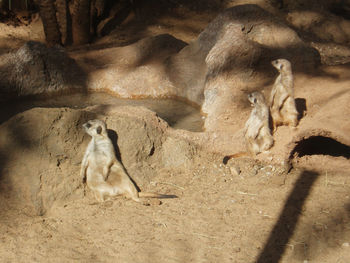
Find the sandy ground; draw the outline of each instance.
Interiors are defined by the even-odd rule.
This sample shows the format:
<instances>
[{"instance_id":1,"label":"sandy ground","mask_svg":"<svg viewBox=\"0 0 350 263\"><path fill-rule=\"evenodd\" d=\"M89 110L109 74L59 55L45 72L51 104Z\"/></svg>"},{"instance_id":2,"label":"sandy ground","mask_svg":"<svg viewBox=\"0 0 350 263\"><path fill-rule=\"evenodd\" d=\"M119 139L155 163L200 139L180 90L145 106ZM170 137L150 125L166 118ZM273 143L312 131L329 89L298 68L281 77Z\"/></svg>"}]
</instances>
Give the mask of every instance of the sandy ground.
<instances>
[{"instance_id":1,"label":"sandy ground","mask_svg":"<svg viewBox=\"0 0 350 263\"><path fill-rule=\"evenodd\" d=\"M307 155L297 160L301 168L295 168L288 174L279 171L277 167L243 158L229 161L227 165L222 164L222 156L207 154L190 167L156 170L147 190L176 194L180 198L151 202L151 206L144 206L123 198L117 198L98 205L87 188L85 196L59 201L43 216L34 216L24 209L19 210L5 194L0 196L0 257L2 262L310 262L345 263L350 262L350 177L349 160L342 156ZM142 28L141 37L167 32L187 42L195 38L213 17L215 13L199 14L193 12L182 16L164 17L157 23ZM1 24L0 48L2 52L19 45L28 39L43 40L40 21L27 26L14 28ZM316 76L309 82L308 78L301 76L295 80L297 86L316 84L320 87L329 87L330 83L347 91L349 67L341 66L341 79ZM98 41L104 44L126 41L127 35L115 34ZM296 94L304 97L308 95L303 90ZM334 71L339 71L339 65Z\"/></svg>"}]
</instances>

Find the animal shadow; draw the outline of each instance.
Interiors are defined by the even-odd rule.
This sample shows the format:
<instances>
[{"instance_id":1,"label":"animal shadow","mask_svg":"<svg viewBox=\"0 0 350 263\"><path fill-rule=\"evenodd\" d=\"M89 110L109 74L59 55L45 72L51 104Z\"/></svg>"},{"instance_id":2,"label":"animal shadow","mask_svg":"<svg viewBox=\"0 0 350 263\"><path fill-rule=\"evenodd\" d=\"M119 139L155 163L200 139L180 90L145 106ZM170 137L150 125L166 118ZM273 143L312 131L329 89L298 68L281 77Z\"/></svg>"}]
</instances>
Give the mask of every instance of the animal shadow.
<instances>
[{"instance_id":1,"label":"animal shadow","mask_svg":"<svg viewBox=\"0 0 350 263\"><path fill-rule=\"evenodd\" d=\"M107 129L108 137L111 139L117 160L121 163L122 163L121 158L121 156L119 148L117 143L118 141L118 136L116 132L110 129Z\"/></svg>"},{"instance_id":2,"label":"animal shadow","mask_svg":"<svg viewBox=\"0 0 350 263\"><path fill-rule=\"evenodd\" d=\"M306 104L306 100L303 98L297 98L295 99L296 109L298 113L298 120L299 120L304 116L305 116L306 111L307 109Z\"/></svg>"},{"instance_id":3,"label":"animal shadow","mask_svg":"<svg viewBox=\"0 0 350 263\"><path fill-rule=\"evenodd\" d=\"M117 133L113 130L109 129L107 129L107 133L109 138L111 139L115 153L115 155L117 159L122 165L124 169L124 170L129 177L132 182L135 186L139 193L140 191L140 189L136 183L131 176L130 176L121 160L121 154L118 145L118 137Z\"/></svg>"}]
</instances>

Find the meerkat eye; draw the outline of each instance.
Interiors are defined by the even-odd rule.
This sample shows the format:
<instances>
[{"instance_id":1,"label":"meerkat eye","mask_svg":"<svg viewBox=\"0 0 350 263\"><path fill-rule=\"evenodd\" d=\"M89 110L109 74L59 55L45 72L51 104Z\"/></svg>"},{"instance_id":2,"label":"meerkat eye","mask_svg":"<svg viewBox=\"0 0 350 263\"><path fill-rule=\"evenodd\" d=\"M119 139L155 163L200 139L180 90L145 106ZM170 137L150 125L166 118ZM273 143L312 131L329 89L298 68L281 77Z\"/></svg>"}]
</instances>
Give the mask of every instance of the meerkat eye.
<instances>
[{"instance_id":1,"label":"meerkat eye","mask_svg":"<svg viewBox=\"0 0 350 263\"><path fill-rule=\"evenodd\" d=\"M102 127L100 126L99 125L96 129L97 134L101 134L102 130Z\"/></svg>"},{"instance_id":2,"label":"meerkat eye","mask_svg":"<svg viewBox=\"0 0 350 263\"><path fill-rule=\"evenodd\" d=\"M258 102L257 101L256 97L255 99L254 97L254 103Z\"/></svg>"},{"instance_id":3,"label":"meerkat eye","mask_svg":"<svg viewBox=\"0 0 350 263\"><path fill-rule=\"evenodd\" d=\"M280 67L281 71L283 68L283 64L281 64Z\"/></svg>"},{"instance_id":4,"label":"meerkat eye","mask_svg":"<svg viewBox=\"0 0 350 263\"><path fill-rule=\"evenodd\" d=\"M88 121L86 124L87 129L88 128L92 127L91 126L91 125Z\"/></svg>"}]
</instances>

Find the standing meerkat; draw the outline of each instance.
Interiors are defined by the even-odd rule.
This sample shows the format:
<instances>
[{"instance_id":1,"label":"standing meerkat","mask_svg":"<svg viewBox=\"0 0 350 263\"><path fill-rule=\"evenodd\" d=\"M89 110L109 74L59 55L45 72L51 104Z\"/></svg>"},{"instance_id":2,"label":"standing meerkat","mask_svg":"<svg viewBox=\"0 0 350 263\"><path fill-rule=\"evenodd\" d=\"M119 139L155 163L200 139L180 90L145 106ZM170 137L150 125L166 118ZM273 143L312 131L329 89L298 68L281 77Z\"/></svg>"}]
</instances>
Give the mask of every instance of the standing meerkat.
<instances>
[{"instance_id":1,"label":"standing meerkat","mask_svg":"<svg viewBox=\"0 0 350 263\"><path fill-rule=\"evenodd\" d=\"M245 137L248 149L251 153L255 154L266 151L271 148L274 142L270 129L269 124L269 108L266 103L263 94L260 92L254 92L248 95L248 99L253 107L250 116L245 125Z\"/></svg>"},{"instance_id":2,"label":"standing meerkat","mask_svg":"<svg viewBox=\"0 0 350 263\"><path fill-rule=\"evenodd\" d=\"M269 108L266 103L263 94L260 92L254 92L248 95L248 99L253 107L253 109L245 125L244 134L248 150L248 152L241 152L231 155L224 157L223 161L226 165L229 159L244 156L248 156L251 154L256 155L261 152L267 151L273 146L274 140L271 134L269 123Z\"/></svg>"},{"instance_id":3,"label":"standing meerkat","mask_svg":"<svg viewBox=\"0 0 350 263\"><path fill-rule=\"evenodd\" d=\"M165 198L171 198L176 196L164 195L155 193L139 192L124 169L121 163L116 159L113 145L107 133L107 128L105 122L95 119L97 120L91 120L82 125L86 133L90 135L92 138L87 148L82 161L80 174L81 178L86 178L87 185L94 193L96 199L101 202L105 201L105 196L110 196L123 195L137 202L140 202L140 197Z\"/></svg>"},{"instance_id":4,"label":"standing meerkat","mask_svg":"<svg viewBox=\"0 0 350 263\"><path fill-rule=\"evenodd\" d=\"M298 111L297 113L294 97L294 89L293 76L291 67L291 63L285 59L278 59L271 62L271 63L280 73L276 79L272 88L270 98L270 107L271 115L273 123L273 131L275 131L279 125L290 125L296 127L298 123Z\"/></svg>"}]
</instances>

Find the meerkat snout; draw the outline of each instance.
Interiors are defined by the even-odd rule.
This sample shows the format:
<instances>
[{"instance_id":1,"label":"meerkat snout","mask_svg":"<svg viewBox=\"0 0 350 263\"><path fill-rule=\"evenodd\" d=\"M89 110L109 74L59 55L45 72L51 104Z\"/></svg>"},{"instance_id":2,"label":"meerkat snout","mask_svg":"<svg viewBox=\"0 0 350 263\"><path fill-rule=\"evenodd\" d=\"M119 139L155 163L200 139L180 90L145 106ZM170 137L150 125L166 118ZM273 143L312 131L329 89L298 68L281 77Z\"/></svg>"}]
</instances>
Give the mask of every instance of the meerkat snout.
<instances>
[{"instance_id":1,"label":"meerkat snout","mask_svg":"<svg viewBox=\"0 0 350 263\"><path fill-rule=\"evenodd\" d=\"M102 135L106 133L106 126L104 122L100 120L91 120L82 125L86 133L93 137L97 135Z\"/></svg>"},{"instance_id":2,"label":"meerkat snout","mask_svg":"<svg viewBox=\"0 0 350 263\"><path fill-rule=\"evenodd\" d=\"M89 129L91 126L92 125L88 122L84 124L83 123L83 127Z\"/></svg>"},{"instance_id":3,"label":"meerkat snout","mask_svg":"<svg viewBox=\"0 0 350 263\"><path fill-rule=\"evenodd\" d=\"M254 97L252 92L251 94L248 95L248 99L251 104L252 107L254 107L254 106L257 102L257 100L255 96Z\"/></svg>"},{"instance_id":4,"label":"meerkat snout","mask_svg":"<svg viewBox=\"0 0 350 263\"><path fill-rule=\"evenodd\" d=\"M281 70L283 68L283 64L278 60L280 59L276 59L276 60L271 61L272 67L273 65L276 69Z\"/></svg>"}]
</instances>

